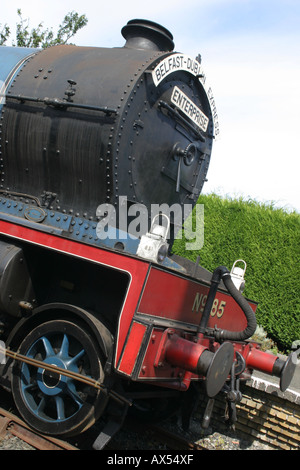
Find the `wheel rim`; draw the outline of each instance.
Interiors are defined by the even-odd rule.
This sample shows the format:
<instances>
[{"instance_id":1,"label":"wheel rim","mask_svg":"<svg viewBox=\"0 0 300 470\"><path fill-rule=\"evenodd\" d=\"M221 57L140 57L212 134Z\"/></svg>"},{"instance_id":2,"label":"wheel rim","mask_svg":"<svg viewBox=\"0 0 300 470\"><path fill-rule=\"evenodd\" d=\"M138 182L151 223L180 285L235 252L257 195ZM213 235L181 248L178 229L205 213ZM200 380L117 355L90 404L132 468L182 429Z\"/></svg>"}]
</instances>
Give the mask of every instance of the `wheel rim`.
<instances>
[{"instance_id":1,"label":"wheel rim","mask_svg":"<svg viewBox=\"0 0 300 470\"><path fill-rule=\"evenodd\" d=\"M99 413L106 404L106 400L102 393L90 386L59 373L49 371L41 367L37 368L26 363L17 364L17 370L13 378L13 393L16 404L21 414L31 426L43 433L66 435L77 434L94 422ZM78 326L70 322L62 321L53 321L44 324L32 331L21 344L20 351L29 358L37 359L68 371L79 373L90 378L103 379L102 368L99 359L98 351L90 337Z\"/></svg>"},{"instance_id":2,"label":"wheel rim","mask_svg":"<svg viewBox=\"0 0 300 470\"><path fill-rule=\"evenodd\" d=\"M78 383L66 376L48 371L42 368L34 369L24 363L21 369L21 387L24 398L31 410L35 414L41 419L48 421L59 423L69 418L79 411L83 407L84 399L78 389ZM60 349L56 352L52 345L51 338L44 336L35 342L25 356L33 358L47 354L43 361L47 364L54 365L66 370L79 373L78 364L86 353L83 348L75 357L69 356L69 350L70 340L68 335L64 334L62 340Z\"/></svg>"}]
</instances>

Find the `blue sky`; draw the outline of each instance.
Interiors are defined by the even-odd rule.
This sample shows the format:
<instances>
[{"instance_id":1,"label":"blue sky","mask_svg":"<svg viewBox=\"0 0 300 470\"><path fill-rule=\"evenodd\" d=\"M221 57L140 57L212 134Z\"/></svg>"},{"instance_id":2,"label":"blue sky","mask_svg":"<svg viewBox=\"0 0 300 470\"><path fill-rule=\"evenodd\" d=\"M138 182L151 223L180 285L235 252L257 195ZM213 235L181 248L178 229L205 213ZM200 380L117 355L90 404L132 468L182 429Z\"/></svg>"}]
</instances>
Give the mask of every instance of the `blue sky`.
<instances>
[{"instance_id":1,"label":"blue sky","mask_svg":"<svg viewBox=\"0 0 300 470\"><path fill-rule=\"evenodd\" d=\"M214 22L208 24L208 31L216 37L229 34L241 34L248 30L252 33L262 31L267 34L273 34L274 29L282 28L289 32L291 28L299 28L299 9L298 2L294 0L271 0L229 1L212 2L206 8L208 14L212 14L214 18Z\"/></svg>"},{"instance_id":2,"label":"blue sky","mask_svg":"<svg viewBox=\"0 0 300 470\"><path fill-rule=\"evenodd\" d=\"M77 34L74 41L77 45L109 47L121 46L125 43L120 33L122 27L131 18L144 18L159 22L173 33L176 50L195 57L200 51L207 79L214 92L219 116L221 137L215 144L204 192L214 191L222 195L250 198L263 202L273 202L277 206L300 211L299 170L300 145L299 140L300 114L300 0L184 0L171 0L144 2L140 0L105 2L71 0L57 1L12 0L1 6L0 23L13 26L17 20L16 8L21 8L24 18L29 18L32 27L43 21L45 26L55 29L66 13L73 10L87 15L89 21L87 26Z\"/></svg>"}]
</instances>

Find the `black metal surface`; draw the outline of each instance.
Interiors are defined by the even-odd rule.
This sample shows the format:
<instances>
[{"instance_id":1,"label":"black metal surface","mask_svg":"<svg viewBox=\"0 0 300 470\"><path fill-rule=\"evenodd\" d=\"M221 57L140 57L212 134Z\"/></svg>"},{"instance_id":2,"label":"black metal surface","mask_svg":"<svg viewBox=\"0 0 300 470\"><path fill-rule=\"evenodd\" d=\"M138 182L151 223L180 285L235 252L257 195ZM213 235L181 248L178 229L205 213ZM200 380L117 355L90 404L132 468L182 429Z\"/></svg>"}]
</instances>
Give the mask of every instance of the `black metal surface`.
<instances>
[{"instance_id":1,"label":"black metal surface","mask_svg":"<svg viewBox=\"0 0 300 470\"><path fill-rule=\"evenodd\" d=\"M34 291L24 254L22 249L12 244L1 241L0 244L0 312L5 312L16 317L22 317L22 309L20 302L26 302L31 303L35 297Z\"/></svg>"},{"instance_id":2,"label":"black metal surface","mask_svg":"<svg viewBox=\"0 0 300 470\"><path fill-rule=\"evenodd\" d=\"M173 35L164 27L154 22L146 20L135 19L129 21L122 29L122 34L126 40L125 47L132 47L138 49L147 49L165 51L172 51L174 48Z\"/></svg>"},{"instance_id":3,"label":"black metal surface","mask_svg":"<svg viewBox=\"0 0 300 470\"><path fill-rule=\"evenodd\" d=\"M148 207L153 204L195 203L205 180L211 154L213 126L211 113L206 93L198 78L181 71L171 73L157 88L152 81L151 70L173 50L172 35L164 28L151 22L134 20L126 25L122 31L127 40L125 47L111 49L68 46L57 46L38 52L21 70L8 93L3 110L1 146L1 161L2 169L0 189L31 195L43 202L45 192L54 195L48 208L65 214L79 216L85 219L96 220L96 209L100 204L111 203L118 209L119 196L126 196L129 205L136 202L144 204ZM184 93L209 117L210 123L206 133L201 132L185 117L179 113L162 112L161 103L165 103L170 107L171 94L175 86L184 89ZM176 143L184 150L191 144L195 145L196 157L188 164L182 159L178 178L178 162L173 157L173 148Z\"/></svg>"},{"instance_id":4,"label":"black metal surface","mask_svg":"<svg viewBox=\"0 0 300 470\"><path fill-rule=\"evenodd\" d=\"M201 425L203 429L207 429L209 426L213 410L215 402L215 399L213 398L209 398L204 412Z\"/></svg>"},{"instance_id":5,"label":"black metal surface","mask_svg":"<svg viewBox=\"0 0 300 470\"><path fill-rule=\"evenodd\" d=\"M85 109L95 111L103 112L109 115L112 114L116 114L117 110L114 108L105 107L89 105L84 104L74 103L69 100L64 100L56 98L49 98L47 97L43 98L29 97L21 95L16 95L10 94L10 98L18 100L22 103L24 103L27 101L37 103L42 103L48 106L53 106L54 108L58 108L64 110L68 108L72 108Z\"/></svg>"},{"instance_id":6,"label":"black metal surface","mask_svg":"<svg viewBox=\"0 0 300 470\"><path fill-rule=\"evenodd\" d=\"M108 415L106 424L97 437L92 446L94 450L102 450L119 430L121 429L126 418L128 409L128 405L119 403L120 404L114 404L113 410L108 410L107 416Z\"/></svg>"},{"instance_id":7,"label":"black metal surface","mask_svg":"<svg viewBox=\"0 0 300 470\"><path fill-rule=\"evenodd\" d=\"M297 363L297 358L299 351L294 351L296 352L291 353L285 363L282 370L280 377L280 389L282 392L286 391L290 384L293 378L295 371Z\"/></svg>"},{"instance_id":8,"label":"black metal surface","mask_svg":"<svg viewBox=\"0 0 300 470\"><path fill-rule=\"evenodd\" d=\"M205 385L207 395L211 398L217 395L222 388L230 372L232 365L234 356L234 352L233 345L227 342L223 343L214 355L213 359L210 365L206 376Z\"/></svg>"}]
</instances>

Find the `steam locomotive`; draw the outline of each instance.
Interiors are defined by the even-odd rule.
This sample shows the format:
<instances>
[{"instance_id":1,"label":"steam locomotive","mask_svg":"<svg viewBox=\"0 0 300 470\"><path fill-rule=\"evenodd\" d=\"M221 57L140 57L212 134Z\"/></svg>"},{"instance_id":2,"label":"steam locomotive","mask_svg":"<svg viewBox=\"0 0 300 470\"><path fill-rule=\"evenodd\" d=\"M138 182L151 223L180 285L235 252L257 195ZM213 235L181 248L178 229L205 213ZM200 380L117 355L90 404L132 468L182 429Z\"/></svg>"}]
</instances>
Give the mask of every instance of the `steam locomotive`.
<instances>
[{"instance_id":1,"label":"steam locomotive","mask_svg":"<svg viewBox=\"0 0 300 470\"><path fill-rule=\"evenodd\" d=\"M213 94L207 83L199 55L196 59L174 51L173 36L167 29L151 21L135 19L128 22L121 31L126 41L124 47L101 48L60 45L43 50L9 47L0 47L1 124L0 145L0 325L2 350L5 356L1 366L0 385L11 392L19 412L31 427L43 433L65 437L83 432L101 418L105 425L93 447L103 448L129 412L145 419L167 416L181 405L189 418L191 397L201 387L209 398L203 424L208 422L214 398L221 390L228 401L231 419L235 420L235 404L240 398L239 383L256 369L279 377L282 391L290 385L296 362L293 353L286 361L260 350L258 345L248 340L256 329L255 302L246 300L240 291L244 281L243 268L236 266L230 271L220 265L212 274L200 266L171 253L172 244L187 215L183 208L194 208L206 178L214 139L218 133L218 121ZM177 208L167 214L165 208Z\"/></svg>"}]
</instances>

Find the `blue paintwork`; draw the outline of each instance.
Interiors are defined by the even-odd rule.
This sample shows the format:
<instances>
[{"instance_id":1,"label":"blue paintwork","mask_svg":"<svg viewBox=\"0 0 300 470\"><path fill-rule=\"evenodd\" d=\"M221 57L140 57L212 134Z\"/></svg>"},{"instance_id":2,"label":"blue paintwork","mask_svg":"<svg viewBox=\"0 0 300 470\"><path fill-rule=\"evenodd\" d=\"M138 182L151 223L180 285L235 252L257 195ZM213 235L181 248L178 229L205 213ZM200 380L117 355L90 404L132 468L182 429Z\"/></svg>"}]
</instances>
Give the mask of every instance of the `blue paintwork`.
<instances>
[{"instance_id":1,"label":"blue paintwork","mask_svg":"<svg viewBox=\"0 0 300 470\"><path fill-rule=\"evenodd\" d=\"M108 227L106 238L101 239L101 235L97 230L97 222L84 219L73 215L69 215L29 203L12 200L3 191L0 195L0 220L6 221L20 225L43 232L53 234L83 243L120 252L127 254L136 255L140 239L121 230ZM166 258L160 265L174 269L178 271L185 272L184 268L173 261L169 258ZM117 243L122 243L123 247L121 251L117 249ZM111 236L108 235L111 231Z\"/></svg>"},{"instance_id":2,"label":"blue paintwork","mask_svg":"<svg viewBox=\"0 0 300 470\"><path fill-rule=\"evenodd\" d=\"M37 417L45 421L61 423L75 414L82 408L83 402L76 388L76 384L74 379L61 375L48 379L44 368L32 369L25 362L22 366L21 381L22 392L28 407ZM26 355L27 357L34 358L37 353L46 354L44 361L45 363L59 367L71 372L80 373L77 365L78 361L86 354L84 348L74 357L69 356L69 337L65 333L59 351L55 352L52 346L51 339L46 336L39 338L30 348ZM51 415L46 412L48 403L54 400L54 410ZM35 382L38 387L34 387Z\"/></svg>"},{"instance_id":3,"label":"blue paintwork","mask_svg":"<svg viewBox=\"0 0 300 470\"><path fill-rule=\"evenodd\" d=\"M38 49L16 47L0 46L0 86L1 94L6 93L10 86L15 76L18 72L24 63L30 56L38 51ZM3 105L4 100L0 98L0 112Z\"/></svg>"}]
</instances>

